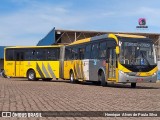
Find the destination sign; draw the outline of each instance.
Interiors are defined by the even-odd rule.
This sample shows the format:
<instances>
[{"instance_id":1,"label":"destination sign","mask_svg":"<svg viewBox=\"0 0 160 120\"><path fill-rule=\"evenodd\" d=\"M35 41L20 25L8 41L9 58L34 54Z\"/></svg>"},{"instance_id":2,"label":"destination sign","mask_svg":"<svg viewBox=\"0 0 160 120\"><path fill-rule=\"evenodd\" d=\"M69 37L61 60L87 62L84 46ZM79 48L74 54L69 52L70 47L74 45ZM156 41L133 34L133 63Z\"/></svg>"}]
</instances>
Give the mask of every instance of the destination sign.
<instances>
[{"instance_id":1,"label":"destination sign","mask_svg":"<svg viewBox=\"0 0 160 120\"><path fill-rule=\"evenodd\" d=\"M125 41L124 46L134 46L137 47L135 46L142 47L150 47L152 45L149 43L136 43L126 42Z\"/></svg>"}]
</instances>

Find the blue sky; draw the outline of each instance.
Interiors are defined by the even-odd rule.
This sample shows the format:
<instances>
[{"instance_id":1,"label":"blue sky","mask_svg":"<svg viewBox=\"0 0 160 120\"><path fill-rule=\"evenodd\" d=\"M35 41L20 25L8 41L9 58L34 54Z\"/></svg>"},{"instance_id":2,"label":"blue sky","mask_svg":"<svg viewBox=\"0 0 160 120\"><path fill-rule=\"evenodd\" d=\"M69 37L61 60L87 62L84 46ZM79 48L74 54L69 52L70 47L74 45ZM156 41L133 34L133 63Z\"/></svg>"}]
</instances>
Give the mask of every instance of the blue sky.
<instances>
[{"instance_id":1,"label":"blue sky","mask_svg":"<svg viewBox=\"0 0 160 120\"><path fill-rule=\"evenodd\" d=\"M118 32L116 31L127 32L143 32L156 33L160 33L160 0L1 0L0 3L0 46L27 45L36 45L38 41L44 37L54 26L57 29L85 30L104 31L111 31ZM135 29L138 24L138 18L146 18L148 29L143 30Z\"/></svg>"}]
</instances>

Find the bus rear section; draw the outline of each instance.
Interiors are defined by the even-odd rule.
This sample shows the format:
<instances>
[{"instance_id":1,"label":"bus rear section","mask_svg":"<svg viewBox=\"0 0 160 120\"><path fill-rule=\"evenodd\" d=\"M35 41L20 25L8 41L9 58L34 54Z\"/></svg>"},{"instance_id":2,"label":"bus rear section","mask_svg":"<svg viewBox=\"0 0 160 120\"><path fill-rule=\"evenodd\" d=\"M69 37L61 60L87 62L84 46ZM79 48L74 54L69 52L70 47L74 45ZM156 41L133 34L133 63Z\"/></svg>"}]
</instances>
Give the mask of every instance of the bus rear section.
<instances>
[{"instance_id":1,"label":"bus rear section","mask_svg":"<svg viewBox=\"0 0 160 120\"><path fill-rule=\"evenodd\" d=\"M57 79L60 77L60 61L59 63L60 55L60 46L52 46L44 47L36 46L34 47L15 47L5 48L5 53L4 66L5 74L10 77L27 77L29 81L30 80L36 80L40 79L50 81L48 80Z\"/></svg>"}]
</instances>

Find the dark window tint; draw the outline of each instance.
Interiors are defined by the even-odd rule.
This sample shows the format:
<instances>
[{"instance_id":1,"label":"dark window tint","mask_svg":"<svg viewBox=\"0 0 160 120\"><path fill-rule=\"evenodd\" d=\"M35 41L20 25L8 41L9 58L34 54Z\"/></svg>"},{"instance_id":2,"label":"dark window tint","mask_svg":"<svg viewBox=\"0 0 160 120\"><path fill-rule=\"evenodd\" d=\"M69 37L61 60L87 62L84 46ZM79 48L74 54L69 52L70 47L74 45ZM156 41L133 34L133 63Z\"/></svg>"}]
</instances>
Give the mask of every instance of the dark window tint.
<instances>
[{"instance_id":1,"label":"dark window tint","mask_svg":"<svg viewBox=\"0 0 160 120\"><path fill-rule=\"evenodd\" d=\"M26 49L25 56L25 60L30 61L38 60L42 60L42 55L40 51L36 49ZM45 55L44 53L43 55Z\"/></svg>"},{"instance_id":2,"label":"dark window tint","mask_svg":"<svg viewBox=\"0 0 160 120\"><path fill-rule=\"evenodd\" d=\"M59 54L60 50L56 48L51 48L53 49L47 49L46 54L47 60L59 60Z\"/></svg>"},{"instance_id":3,"label":"dark window tint","mask_svg":"<svg viewBox=\"0 0 160 120\"><path fill-rule=\"evenodd\" d=\"M14 60L14 50L12 49L6 49L6 53L5 56L7 61L11 61Z\"/></svg>"},{"instance_id":4,"label":"dark window tint","mask_svg":"<svg viewBox=\"0 0 160 120\"><path fill-rule=\"evenodd\" d=\"M74 57L71 57L75 60L79 59L78 58L78 49L77 48L73 48L72 51L72 56Z\"/></svg>"},{"instance_id":5,"label":"dark window tint","mask_svg":"<svg viewBox=\"0 0 160 120\"><path fill-rule=\"evenodd\" d=\"M85 48L79 48L79 58L80 60L84 59Z\"/></svg>"},{"instance_id":6,"label":"dark window tint","mask_svg":"<svg viewBox=\"0 0 160 120\"><path fill-rule=\"evenodd\" d=\"M71 48L66 48L65 51L65 60L70 60L70 59L72 55Z\"/></svg>"},{"instance_id":7,"label":"dark window tint","mask_svg":"<svg viewBox=\"0 0 160 120\"><path fill-rule=\"evenodd\" d=\"M106 56L106 48L107 50L106 46L106 42L101 42L99 45L99 58L105 58Z\"/></svg>"},{"instance_id":8,"label":"dark window tint","mask_svg":"<svg viewBox=\"0 0 160 120\"><path fill-rule=\"evenodd\" d=\"M86 49L84 57L86 59L90 59L91 47L91 45L89 43L87 46L86 44Z\"/></svg>"},{"instance_id":9,"label":"dark window tint","mask_svg":"<svg viewBox=\"0 0 160 120\"><path fill-rule=\"evenodd\" d=\"M19 50L21 51L15 50L14 51L14 57L16 61L23 61L24 59L24 50Z\"/></svg>"},{"instance_id":10,"label":"dark window tint","mask_svg":"<svg viewBox=\"0 0 160 120\"><path fill-rule=\"evenodd\" d=\"M94 43L93 45L92 43L91 52L91 59L97 59L98 57L99 50L98 47L98 43Z\"/></svg>"},{"instance_id":11,"label":"dark window tint","mask_svg":"<svg viewBox=\"0 0 160 120\"><path fill-rule=\"evenodd\" d=\"M36 51L35 49L36 60L46 60L46 49L37 49Z\"/></svg>"},{"instance_id":12,"label":"dark window tint","mask_svg":"<svg viewBox=\"0 0 160 120\"><path fill-rule=\"evenodd\" d=\"M35 58L35 50L32 50L26 49L25 54L25 60L29 60L27 61L31 60L34 60Z\"/></svg>"},{"instance_id":13,"label":"dark window tint","mask_svg":"<svg viewBox=\"0 0 160 120\"><path fill-rule=\"evenodd\" d=\"M116 46L116 42L114 41L108 41L107 43L107 47L112 48L112 47L115 48Z\"/></svg>"},{"instance_id":14,"label":"dark window tint","mask_svg":"<svg viewBox=\"0 0 160 120\"><path fill-rule=\"evenodd\" d=\"M59 60L59 52L60 52L59 48L36 48L30 49L32 48L17 49L17 48L12 50L8 49L6 51L6 60L10 60L23 61L23 60L30 61L39 61L54 60Z\"/></svg>"}]
</instances>

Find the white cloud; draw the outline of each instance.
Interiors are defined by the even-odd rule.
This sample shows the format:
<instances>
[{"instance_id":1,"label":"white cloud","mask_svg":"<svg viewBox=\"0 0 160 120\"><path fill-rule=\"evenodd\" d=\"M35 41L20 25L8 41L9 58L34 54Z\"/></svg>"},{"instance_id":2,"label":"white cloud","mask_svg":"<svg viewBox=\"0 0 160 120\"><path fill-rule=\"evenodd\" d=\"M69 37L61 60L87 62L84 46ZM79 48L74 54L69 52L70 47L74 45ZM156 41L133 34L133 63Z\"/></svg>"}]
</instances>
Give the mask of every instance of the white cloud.
<instances>
[{"instance_id":1,"label":"white cloud","mask_svg":"<svg viewBox=\"0 0 160 120\"><path fill-rule=\"evenodd\" d=\"M35 4L31 4L31 6L24 9L15 13L3 15L0 16L0 45L33 45L31 41L37 41L33 43L35 44L37 42L47 34L54 26L59 28L63 27L72 26L74 25L83 23L85 21L84 18L78 17L74 17L74 15L69 15L70 13L70 11L62 5L63 6L55 6L47 4L41 4L37 3L35 6ZM28 39L29 42L24 42ZM13 40L14 42L10 41ZM17 0L13 0L15 1Z\"/></svg>"},{"instance_id":2,"label":"white cloud","mask_svg":"<svg viewBox=\"0 0 160 120\"><path fill-rule=\"evenodd\" d=\"M160 10L159 8L147 7L133 7L127 10L127 12L125 6L116 6L117 9L112 8L114 9L103 8L99 9L89 8L85 8L80 10L76 10L76 7L72 5L72 6L64 4L53 4L41 3L36 0L10 0L13 2L20 5L25 5L25 7L11 13L10 14L0 15L0 45L36 45L36 43L46 35L53 27L67 29L80 29L101 30L107 30L105 29L112 30L128 30L128 25L128 23L131 25L132 23L131 21L127 22L126 21L134 19L137 22L138 17L143 17L147 18L147 23L149 26L156 26L160 27L159 20L160 22L160 15L159 17ZM132 28L136 26L136 22L135 25L129 27ZM125 28L124 24L125 25L127 26L126 28ZM117 25L114 24L117 23Z\"/></svg>"}]
</instances>

